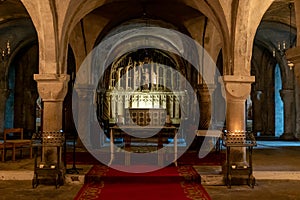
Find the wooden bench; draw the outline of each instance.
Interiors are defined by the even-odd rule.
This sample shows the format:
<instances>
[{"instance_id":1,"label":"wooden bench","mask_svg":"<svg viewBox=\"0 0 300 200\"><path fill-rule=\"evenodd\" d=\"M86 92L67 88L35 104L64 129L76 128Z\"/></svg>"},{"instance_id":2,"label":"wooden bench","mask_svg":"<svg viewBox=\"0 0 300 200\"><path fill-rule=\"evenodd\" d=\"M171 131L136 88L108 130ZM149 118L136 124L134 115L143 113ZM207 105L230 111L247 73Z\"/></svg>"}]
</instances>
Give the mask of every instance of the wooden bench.
<instances>
[{"instance_id":1,"label":"wooden bench","mask_svg":"<svg viewBox=\"0 0 300 200\"><path fill-rule=\"evenodd\" d=\"M4 129L4 139L3 143L0 143L0 147L2 152L2 161L5 161L6 157L6 151L9 149L13 150L12 151L12 160L15 161L16 151L19 148L22 154L22 149L27 148L31 149L30 150L30 158L32 158L32 149L31 140L29 139L24 139L23 136L23 128L10 128L8 129Z\"/></svg>"}]
</instances>

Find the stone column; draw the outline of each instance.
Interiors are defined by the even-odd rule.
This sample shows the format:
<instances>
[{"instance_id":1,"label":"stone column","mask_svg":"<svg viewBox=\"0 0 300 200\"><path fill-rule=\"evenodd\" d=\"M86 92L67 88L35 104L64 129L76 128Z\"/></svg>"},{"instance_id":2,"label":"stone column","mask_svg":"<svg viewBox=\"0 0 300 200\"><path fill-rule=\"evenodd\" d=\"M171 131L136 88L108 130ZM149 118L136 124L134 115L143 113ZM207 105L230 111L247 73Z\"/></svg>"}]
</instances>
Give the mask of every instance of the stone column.
<instances>
[{"instance_id":1,"label":"stone column","mask_svg":"<svg viewBox=\"0 0 300 200\"><path fill-rule=\"evenodd\" d=\"M95 106L93 105L94 101L94 87L95 86L86 84L84 85L77 85L75 89L78 96L77 107L77 117L78 118L74 119L76 124L77 124L77 129L78 133L81 137L80 138L85 147L89 149L94 149L99 147L100 143L100 137L99 130L95 130L96 126L95 127L95 123L98 123L96 119L92 117L96 115L96 110L94 110Z\"/></svg>"},{"instance_id":2,"label":"stone column","mask_svg":"<svg viewBox=\"0 0 300 200\"><path fill-rule=\"evenodd\" d=\"M56 74L34 74L34 78L37 82L38 91L41 98L43 102L43 131L58 131L62 129L63 104L64 99L67 93L68 87L69 75L64 74L60 75Z\"/></svg>"},{"instance_id":3,"label":"stone column","mask_svg":"<svg viewBox=\"0 0 300 200\"><path fill-rule=\"evenodd\" d=\"M0 133L3 134L5 125L5 119L6 103L7 99L9 95L9 91L10 90L1 88L0 91Z\"/></svg>"},{"instance_id":4,"label":"stone column","mask_svg":"<svg viewBox=\"0 0 300 200\"><path fill-rule=\"evenodd\" d=\"M226 118L226 129L229 131L237 131L235 130L245 131L246 127L246 123L245 102L251 91L251 83L255 81L255 76L233 76L227 75L223 76L223 80L225 88L226 94L225 98L227 107ZM235 163L238 166L244 166L246 163L246 151L245 147L236 147L231 149L231 163Z\"/></svg>"},{"instance_id":5,"label":"stone column","mask_svg":"<svg viewBox=\"0 0 300 200\"><path fill-rule=\"evenodd\" d=\"M262 96L263 92L260 90L256 90L258 91L254 91L254 97L252 98L253 104L253 132L257 133L262 131L262 123L263 123L261 111L262 103Z\"/></svg>"},{"instance_id":6,"label":"stone column","mask_svg":"<svg viewBox=\"0 0 300 200\"><path fill-rule=\"evenodd\" d=\"M43 103L43 116L42 118L43 122L42 132L56 132L62 130L63 102L65 97L67 93L68 87L69 75L63 74L34 74L34 79L37 83L38 91ZM43 161L48 162L54 162L57 160L57 156L56 149L47 148L47 150L43 150L42 158L43 156Z\"/></svg>"},{"instance_id":7,"label":"stone column","mask_svg":"<svg viewBox=\"0 0 300 200\"><path fill-rule=\"evenodd\" d=\"M69 75L65 74L34 74L34 79L37 83L38 90L39 94L42 99L43 103L43 131L58 131L62 129L63 102L68 90Z\"/></svg>"},{"instance_id":8,"label":"stone column","mask_svg":"<svg viewBox=\"0 0 300 200\"><path fill-rule=\"evenodd\" d=\"M212 84L206 85L202 84L198 86L198 92L200 99L199 98L200 118L200 127L198 128L205 130L209 128L213 119L212 118L212 111L213 113L212 106L213 106L211 101L212 97L211 96L213 93L216 87L214 84Z\"/></svg>"},{"instance_id":9,"label":"stone column","mask_svg":"<svg viewBox=\"0 0 300 200\"><path fill-rule=\"evenodd\" d=\"M294 90L281 90L280 93L281 97L283 101L284 107L284 132L280 137L281 139L288 140L292 140L296 139L295 135L294 134L294 127L295 115L294 94Z\"/></svg>"},{"instance_id":10,"label":"stone column","mask_svg":"<svg viewBox=\"0 0 300 200\"><path fill-rule=\"evenodd\" d=\"M294 94L295 92L294 99L294 106L295 112L293 120L294 126L295 127L294 132L295 130L294 139L295 137L299 139L300 139L300 48L298 45L297 47L291 48L286 51L286 58L288 61L288 65L290 65L293 69L294 77L295 78L294 85ZM289 133L285 133L281 136L284 140L284 138L288 139L292 139L293 135ZM285 111L286 109L286 103L284 102ZM287 95L288 94L284 95L287 96ZM290 121L292 121L291 118ZM286 131L287 130L283 131L286 132Z\"/></svg>"}]
</instances>

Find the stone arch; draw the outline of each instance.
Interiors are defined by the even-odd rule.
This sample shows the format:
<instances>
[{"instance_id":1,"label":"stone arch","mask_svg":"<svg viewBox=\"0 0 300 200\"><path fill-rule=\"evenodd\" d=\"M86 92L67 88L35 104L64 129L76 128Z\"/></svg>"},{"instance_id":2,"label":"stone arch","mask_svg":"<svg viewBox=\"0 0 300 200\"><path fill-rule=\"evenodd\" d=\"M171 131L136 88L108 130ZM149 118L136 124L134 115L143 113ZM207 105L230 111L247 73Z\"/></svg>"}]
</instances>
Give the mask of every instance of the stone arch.
<instances>
[{"instance_id":1,"label":"stone arch","mask_svg":"<svg viewBox=\"0 0 300 200\"><path fill-rule=\"evenodd\" d=\"M37 32L39 45L39 74L48 73L57 74L59 73L58 60L57 58L58 40L57 14L56 11L55 3L51 1L47 3L37 0L21 0L21 1L29 14Z\"/></svg>"},{"instance_id":2,"label":"stone arch","mask_svg":"<svg viewBox=\"0 0 300 200\"><path fill-rule=\"evenodd\" d=\"M243 75L250 76L252 50L255 34L263 16L274 0L267 0L263 2L256 0L246 0L244 1L239 1L238 4L237 10L232 13L237 13L235 21L235 27L233 27L232 39L233 41L233 69L232 73L235 75Z\"/></svg>"},{"instance_id":3,"label":"stone arch","mask_svg":"<svg viewBox=\"0 0 300 200\"><path fill-rule=\"evenodd\" d=\"M206 2L199 1L201 2L197 1L193 0L195 1L190 1L189 5L196 8L211 20L211 21L219 32L222 42L223 60L224 70L224 74L229 74L230 68L231 57L230 38L230 31L231 23L230 14L226 15L225 12L227 9L226 13L230 13L231 7L230 3L229 5L228 3L229 1L226 2L221 0L215 1L204 1Z\"/></svg>"},{"instance_id":4,"label":"stone arch","mask_svg":"<svg viewBox=\"0 0 300 200\"><path fill-rule=\"evenodd\" d=\"M290 70L287 64L286 58L276 54L276 56L274 59L279 65L281 74L282 82L283 86L282 84L283 89L292 89L293 87L293 82L288 80L292 80L291 75L292 75ZM270 52L272 51L272 47L267 43L266 42L259 39L258 39L254 42L256 43L253 48L255 51L255 45L257 45L268 50ZM255 60L254 54L251 61L251 62L255 61L255 63L257 63L256 58ZM256 65L251 65L254 66L258 66ZM258 70L258 68L255 69Z\"/></svg>"},{"instance_id":5,"label":"stone arch","mask_svg":"<svg viewBox=\"0 0 300 200\"><path fill-rule=\"evenodd\" d=\"M40 56L40 72L55 73L64 73L65 69L66 55L65 57L69 35L75 26L83 17L94 9L108 2L105 1L98 1L94 0L87 3L83 0L79 1L70 1L64 4L65 10L60 9L59 11L60 16L58 16L57 9L62 8L58 5L52 4L43 4L38 1L21 0L28 11L33 21L39 36ZM244 12L243 13L242 17L237 19L232 32L234 44L234 51L233 66L235 66L233 70L229 69L231 65L228 65L231 59L230 46L230 33L229 28L231 24L229 16L224 13L224 10L230 10L225 2L221 1L202 2L190 1L181 1L186 5L195 8L209 18L220 31L223 43L225 74L231 74L230 70L234 74L249 74L250 68L251 47L256 29L264 13L274 0L263 1L264 3L260 3L256 0L255 2L251 1L245 1L239 2L236 13ZM261 9L257 9L254 5L259 5ZM47 63L47 68L44 64Z\"/></svg>"},{"instance_id":6,"label":"stone arch","mask_svg":"<svg viewBox=\"0 0 300 200\"><path fill-rule=\"evenodd\" d=\"M208 22L208 29L207 27L208 32L205 33L205 48L206 50L210 55L215 62L217 62L218 57L223 46L222 43L220 35L215 26L210 22Z\"/></svg>"},{"instance_id":7,"label":"stone arch","mask_svg":"<svg viewBox=\"0 0 300 200\"><path fill-rule=\"evenodd\" d=\"M71 32L79 21L85 16L93 10L98 7L108 2L105 1L95 1L97 0L87 2L81 0L74 3L74 1L70 1L65 13L65 19L63 23L63 27L61 34L61 43L62 47L60 49L59 58L60 62L62 62L61 66L64 66L65 59L64 58L65 50L67 45L69 36L70 36ZM195 1L189 1L183 0L182 3L195 9L199 11L209 18L217 28L217 30L220 30L223 42L223 47L224 55L229 55L229 34L228 23L227 23L223 8L219 1L208 2L200 1L201 2ZM227 66L228 64L228 56L224 56L224 65ZM111 1L108 3L112 3L114 1Z\"/></svg>"},{"instance_id":8,"label":"stone arch","mask_svg":"<svg viewBox=\"0 0 300 200\"><path fill-rule=\"evenodd\" d=\"M2 133L4 128L9 128L15 126L24 127L24 135L26 138L28 133L34 129L34 116L32 115L33 111L28 108L35 105L28 96L33 97L37 94L34 83L32 83L32 75L34 70L37 70L37 65L35 61L33 65L30 65L30 62L22 63L22 59L28 55L33 60L38 57L38 53L31 54L27 54L27 49L32 49L36 50L37 47L36 42L36 31L33 26L32 21L24 5L19 1L1 1L1 18L0 22L1 42L1 53L3 45L8 45L9 40L9 48L6 46L5 54L2 61L3 66L1 68L1 81L0 124L0 133ZM16 98L15 95L17 90L26 95L26 98ZM20 112L15 112L16 110L17 104L24 106L24 109L20 110ZM15 75L17 68L20 75ZM19 119L21 123L16 123ZM23 70L19 70L22 66ZM25 84L21 84L23 80ZM21 83L17 87L17 83ZM21 121L22 117L24 121ZM30 68L25 68L30 66Z\"/></svg>"}]
</instances>

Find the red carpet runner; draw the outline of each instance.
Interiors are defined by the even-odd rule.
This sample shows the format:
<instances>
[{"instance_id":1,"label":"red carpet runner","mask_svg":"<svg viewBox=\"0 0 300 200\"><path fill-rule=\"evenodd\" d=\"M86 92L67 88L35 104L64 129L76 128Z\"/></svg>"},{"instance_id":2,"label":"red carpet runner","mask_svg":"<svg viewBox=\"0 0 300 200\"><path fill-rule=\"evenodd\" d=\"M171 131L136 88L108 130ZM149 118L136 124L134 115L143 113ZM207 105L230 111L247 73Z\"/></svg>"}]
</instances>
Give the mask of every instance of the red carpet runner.
<instances>
[{"instance_id":1,"label":"red carpet runner","mask_svg":"<svg viewBox=\"0 0 300 200\"><path fill-rule=\"evenodd\" d=\"M127 173L118 171L102 165L95 165L86 176L85 183L75 198L75 200L114 200L118 199L127 200L165 200L169 199L176 200L189 200L193 199L202 200L210 200L210 197L200 183L200 177L192 166L168 167L153 172L145 173Z\"/></svg>"}]
</instances>

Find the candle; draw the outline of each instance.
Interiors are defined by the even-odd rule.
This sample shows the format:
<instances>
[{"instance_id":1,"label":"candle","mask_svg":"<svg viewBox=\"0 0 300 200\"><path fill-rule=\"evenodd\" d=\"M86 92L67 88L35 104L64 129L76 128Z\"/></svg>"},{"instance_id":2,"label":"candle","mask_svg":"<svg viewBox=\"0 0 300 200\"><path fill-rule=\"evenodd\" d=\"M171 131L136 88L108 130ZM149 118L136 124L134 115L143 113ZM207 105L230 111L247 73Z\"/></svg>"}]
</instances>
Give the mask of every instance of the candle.
<instances>
[{"instance_id":1,"label":"candle","mask_svg":"<svg viewBox=\"0 0 300 200\"><path fill-rule=\"evenodd\" d=\"M6 47L7 49L7 53L9 56L10 52L10 43L8 39Z\"/></svg>"}]
</instances>

